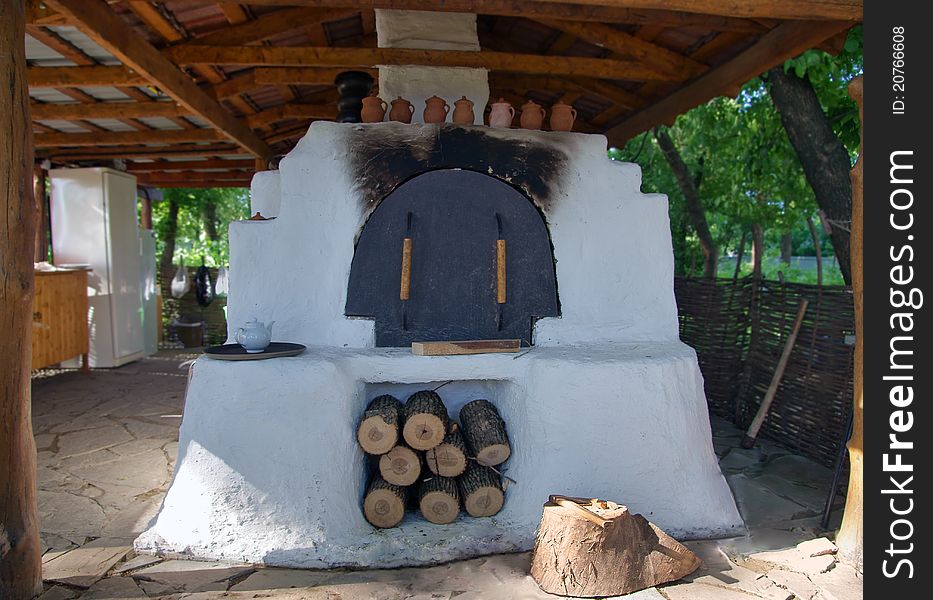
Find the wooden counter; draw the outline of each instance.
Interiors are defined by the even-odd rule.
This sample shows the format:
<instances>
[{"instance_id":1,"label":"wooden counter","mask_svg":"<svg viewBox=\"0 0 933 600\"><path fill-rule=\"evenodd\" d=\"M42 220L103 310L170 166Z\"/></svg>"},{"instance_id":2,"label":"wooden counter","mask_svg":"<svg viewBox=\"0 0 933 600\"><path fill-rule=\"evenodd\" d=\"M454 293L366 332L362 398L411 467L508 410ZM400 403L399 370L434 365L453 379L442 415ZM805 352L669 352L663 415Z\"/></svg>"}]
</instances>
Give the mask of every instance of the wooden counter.
<instances>
[{"instance_id":1,"label":"wooden counter","mask_svg":"<svg viewBox=\"0 0 933 600\"><path fill-rule=\"evenodd\" d=\"M87 370L89 346L88 321L87 270L35 271L35 294L33 304L32 349L32 369L39 369L81 356L83 360L83 368Z\"/></svg>"}]
</instances>

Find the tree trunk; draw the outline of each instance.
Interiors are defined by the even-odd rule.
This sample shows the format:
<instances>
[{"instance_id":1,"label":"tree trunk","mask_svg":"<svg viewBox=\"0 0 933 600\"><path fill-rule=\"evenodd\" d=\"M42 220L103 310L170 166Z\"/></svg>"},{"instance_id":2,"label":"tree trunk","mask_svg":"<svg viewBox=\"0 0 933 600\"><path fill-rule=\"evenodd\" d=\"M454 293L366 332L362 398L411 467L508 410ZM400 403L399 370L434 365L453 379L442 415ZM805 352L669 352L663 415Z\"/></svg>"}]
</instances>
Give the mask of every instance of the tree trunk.
<instances>
[{"instance_id":1,"label":"tree trunk","mask_svg":"<svg viewBox=\"0 0 933 600\"><path fill-rule=\"evenodd\" d=\"M851 284L849 224L852 211L852 186L849 176L850 162L846 149L834 133L827 117L823 112L818 98L809 80L784 71L782 65L769 70L770 94L780 114L782 123L797 154L808 181L814 191L817 203L834 224L831 235L832 244L845 282Z\"/></svg>"},{"instance_id":2,"label":"tree trunk","mask_svg":"<svg viewBox=\"0 0 933 600\"><path fill-rule=\"evenodd\" d=\"M736 261L735 272L734 270L733 281L737 280L741 272L742 262L744 258L744 254L747 238L747 230L743 230L739 244Z\"/></svg>"},{"instance_id":3,"label":"tree trunk","mask_svg":"<svg viewBox=\"0 0 933 600\"><path fill-rule=\"evenodd\" d=\"M179 205L173 200L169 200L169 209L168 220L165 228L163 252L160 261L160 272L165 273L170 272L173 262L178 221Z\"/></svg>"},{"instance_id":4,"label":"tree trunk","mask_svg":"<svg viewBox=\"0 0 933 600\"><path fill-rule=\"evenodd\" d=\"M202 224L207 238L211 241L217 241L218 237L217 228L217 220L216 205L210 201L202 201L201 210Z\"/></svg>"},{"instance_id":5,"label":"tree trunk","mask_svg":"<svg viewBox=\"0 0 933 600\"><path fill-rule=\"evenodd\" d=\"M808 227L815 249L815 253L817 276L817 285L822 287L822 261L820 241L819 235L811 217L807 216L807 221Z\"/></svg>"},{"instance_id":6,"label":"tree trunk","mask_svg":"<svg viewBox=\"0 0 933 600\"><path fill-rule=\"evenodd\" d=\"M753 277L756 279L762 279L762 262L764 249L763 246L763 230L760 224L752 224L752 250L753 272Z\"/></svg>"},{"instance_id":7,"label":"tree trunk","mask_svg":"<svg viewBox=\"0 0 933 600\"><path fill-rule=\"evenodd\" d=\"M654 128L654 135L665 158L673 171L686 202L687 212L701 245L704 255L704 276L708 278L715 278L717 273L718 250L712 237L697 189L696 180L690 173L672 140L666 131L660 128Z\"/></svg>"},{"instance_id":8,"label":"tree trunk","mask_svg":"<svg viewBox=\"0 0 933 600\"><path fill-rule=\"evenodd\" d=\"M41 560L36 491L36 448L32 431L30 382L32 309L34 286L33 260L35 256L36 206L33 195L33 153L24 44L25 34L24 2L0 2L0 122L5 135L4 143L0 145L0 205L0 309L4 322L0 341L0 485L0 598L31 598L42 591Z\"/></svg>"},{"instance_id":9,"label":"tree trunk","mask_svg":"<svg viewBox=\"0 0 933 600\"><path fill-rule=\"evenodd\" d=\"M791 233L782 233L780 240L780 253L781 251L780 259L783 264L790 265L793 251L793 241Z\"/></svg>"},{"instance_id":10,"label":"tree trunk","mask_svg":"<svg viewBox=\"0 0 933 600\"><path fill-rule=\"evenodd\" d=\"M863 265L863 235L864 219L863 196L863 145L857 164L851 173L852 203L851 271L855 313L856 342L854 356L854 399L852 432L848 445L850 461L850 473L845 508L841 528L836 540L841 558L855 565L859 572L863 570L863 392L864 336ZM857 101L863 123L862 78L858 77L851 82L849 88L850 94Z\"/></svg>"}]
</instances>

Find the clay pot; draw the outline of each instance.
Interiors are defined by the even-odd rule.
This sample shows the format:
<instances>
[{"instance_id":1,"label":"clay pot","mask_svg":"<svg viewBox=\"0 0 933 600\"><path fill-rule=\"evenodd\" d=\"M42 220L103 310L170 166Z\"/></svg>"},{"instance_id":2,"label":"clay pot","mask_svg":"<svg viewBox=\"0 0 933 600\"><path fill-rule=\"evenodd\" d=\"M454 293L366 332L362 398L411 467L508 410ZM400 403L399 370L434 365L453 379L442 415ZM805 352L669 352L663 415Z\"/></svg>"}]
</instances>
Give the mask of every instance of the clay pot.
<instances>
[{"instance_id":1,"label":"clay pot","mask_svg":"<svg viewBox=\"0 0 933 600\"><path fill-rule=\"evenodd\" d=\"M452 117L452 122L459 124L473 124L475 120L475 116L473 110L474 103L464 96L459 100L455 101L455 108Z\"/></svg>"},{"instance_id":2,"label":"clay pot","mask_svg":"<svg viewBox=\"0 0 933 600\"><path fill-rule=\"evenodd\" d=\"M521 128L536 130L541 128L546 112L544 108L537 104L533 100L529 100L526 104L523 105L520 120Z\"/></svg>"},{"instance_id":3,"label":"clay pot","mask_svg":"<svg viewBox=\"0 0 933 600\"><path fill-rule=\"evenodd\" d=\"M370 96L362 99L362 105L361 118L364 123L368 123L383 122L387 108L387 103L377 96Z\"/></svg>"},{"instance_id":4,"label":"clay pot","mask_svg":"<svg viewBox=\"0 0 933 600\"><path fill-rule=\"evenodd\" d=\"M510 103L501 98L496 102L492 104L489 116L489 127L506 128L511 127L515 112L515 110Z\"/></svg>"},{"instance_id":5,"label":"clay pot","mask_svg":"<svg viewBox=\"0 0 933 600\"><path fill-rule=\"evenodd\" d=\"M410 102L399 96L397 99L391 102L392 107L389 113L389 120L404 123L411 123L411 119L414 111L414 108Z\"/></svg>"},{"instance_id":6,"label":"clay pot","mask_svg":"<svg viewBox=\"0 0 933 600\"><path fill-rule=\"evenodd\" d=\"M550 127L552 131L571 131L578 112L572 106L561 102L559 102L551 106Z\"/></svg>"},{"instance_id":7,"label":"clay pot","mask_svg":"<svg viewBox=\"0 0 933 600\"><path fill-rule=\"evenodd\" d=\"M450 107L444 99L435 95L425 100L425 108L423 114L423 119L424 123L442 123L446 121L446 117L450 110Z\"/></svg>"}]
</instances>

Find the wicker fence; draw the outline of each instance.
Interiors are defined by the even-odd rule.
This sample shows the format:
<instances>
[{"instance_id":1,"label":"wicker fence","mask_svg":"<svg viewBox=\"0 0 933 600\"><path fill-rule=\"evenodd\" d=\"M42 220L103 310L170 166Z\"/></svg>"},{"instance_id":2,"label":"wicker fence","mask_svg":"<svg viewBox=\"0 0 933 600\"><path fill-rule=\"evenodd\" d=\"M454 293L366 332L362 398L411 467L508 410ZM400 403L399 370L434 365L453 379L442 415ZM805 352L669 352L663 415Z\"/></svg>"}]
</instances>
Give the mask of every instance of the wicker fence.
<instances>
[{"instance_id":1,"label":"wicker fence","mask_svg":"<svg viewBox=\"0 0 933 600\"><path fill-rule=\"evenodd\" d=\"M834 464L852 404L854 311L851 290L842 287L787 284L771 281L756 281L750 279L724 280L678 279L675 283L683 341L696 348L711 412L734 422L743 429L751 422L767 390L789 334L801 299L809 299L809 306L773 404L760 434L829 466Z\"/></svg>"}]
</instances>

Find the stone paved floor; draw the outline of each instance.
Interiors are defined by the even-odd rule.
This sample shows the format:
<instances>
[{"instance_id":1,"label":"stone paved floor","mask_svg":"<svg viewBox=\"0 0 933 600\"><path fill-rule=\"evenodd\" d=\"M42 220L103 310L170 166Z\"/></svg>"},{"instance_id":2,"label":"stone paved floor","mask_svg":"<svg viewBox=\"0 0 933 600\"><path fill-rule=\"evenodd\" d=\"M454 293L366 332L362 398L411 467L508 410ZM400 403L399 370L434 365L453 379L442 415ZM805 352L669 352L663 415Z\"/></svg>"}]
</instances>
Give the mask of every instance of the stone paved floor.
<instances>
[{"instance_id":1,"label":"stone paved floor","mask_svg":"<svg viewBox=\"0 0 933 600\"><path fill-rule=\"evenodd\" d=\"M42 371L33 378L33 416L38 452L39 511L44 549L45 600L151 598L198 600L264 598L323 600L534 599L557 598L541 592L528 575L530 553L490 556L427 568L309 571L166 559L134 554L131 541L155 515L172 475L187 372L184 362L196 355L172 349L122 368L84 374L72 371ZM714 418L714 446L750 531L745 537L687 543L703 560L704 566L683 581L626 596L633 600L794 600L861 600L861 575L834 560L829 547L795 546L824 534L817 527L830 476L827 469L763 440L752 451L739 448L741 433L725 422Z\"/></svg>"}]
</instances>

